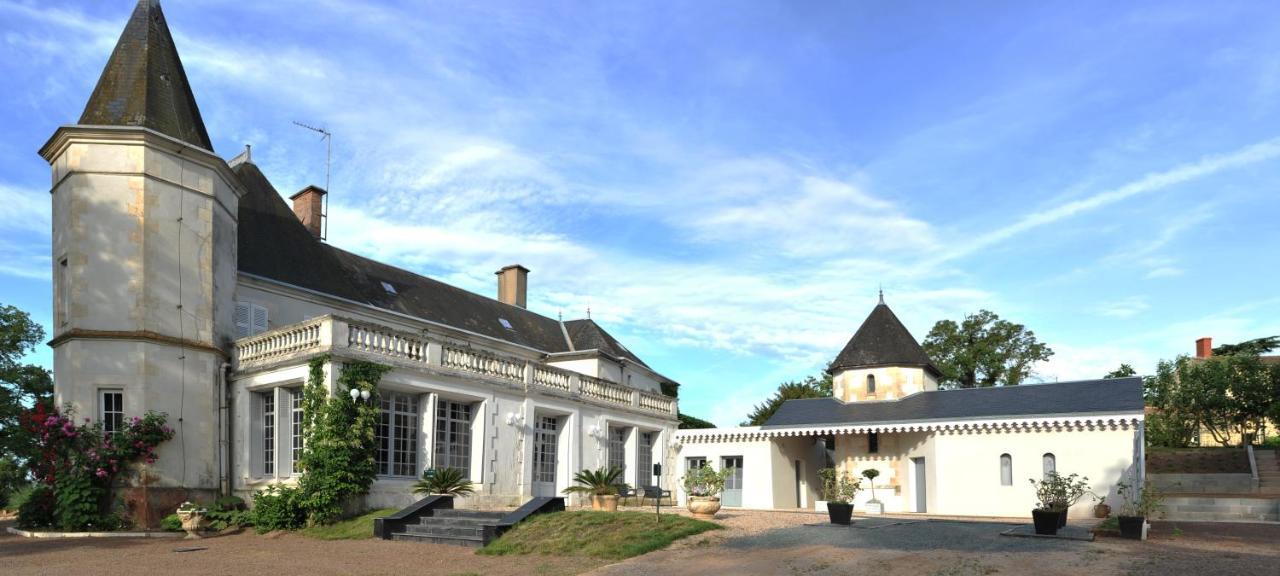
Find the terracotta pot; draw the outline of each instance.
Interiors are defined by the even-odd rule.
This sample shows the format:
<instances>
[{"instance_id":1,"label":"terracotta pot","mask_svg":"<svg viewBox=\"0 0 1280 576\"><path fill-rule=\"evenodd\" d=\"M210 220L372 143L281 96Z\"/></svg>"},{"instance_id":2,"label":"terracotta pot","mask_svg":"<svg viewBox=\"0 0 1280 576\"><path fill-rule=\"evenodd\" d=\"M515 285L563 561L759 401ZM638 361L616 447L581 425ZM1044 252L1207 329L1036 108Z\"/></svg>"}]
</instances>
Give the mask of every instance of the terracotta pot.
<instances>
[{"instance_id":1,"label":"terracotta pot","mask_svg":"<svg viewBox=\"0 0 1280 576\"><path fill-rule=\"evenodd\" d=\"M591 495L592 509L596 511L605 511L612 512L617 510L618 504L620 499L618 495Z\"/></svg>"},{"instance_id":2,"label":"terracotta pot","mask_svg":"<svg viewBox=\"0 0 1280 576\"><path fill-rule=\"evenodd\" d=\"M719 497L706 497L692 496L688 498L687 508L693 515L697 519L709 520L714 519L716 514L721 509L721 502Z\"/></svg>"},{"instance_id":3,"label":"terracotta pot","mask_svg":"<svg viewBox=\"0 0 1280 576\"><path fill-rule=\"evenodd\" d=\"M1104 504L1097 504L1094 508L1094 516L1101 519L1109 517L1111 512L1111 508L1110 505Z\"/></svg>"}]
</instances>

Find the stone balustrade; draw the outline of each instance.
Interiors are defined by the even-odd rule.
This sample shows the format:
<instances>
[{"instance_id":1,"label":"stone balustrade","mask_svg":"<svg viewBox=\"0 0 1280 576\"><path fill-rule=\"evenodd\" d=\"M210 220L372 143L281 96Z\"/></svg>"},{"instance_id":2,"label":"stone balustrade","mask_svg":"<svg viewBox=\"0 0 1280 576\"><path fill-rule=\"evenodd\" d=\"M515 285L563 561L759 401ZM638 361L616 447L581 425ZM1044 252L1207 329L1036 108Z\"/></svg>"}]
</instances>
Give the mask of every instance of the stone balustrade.
<instances>
[{"instance_id":1,"label":"stone balustrade","mask_svg":"<svg viewBox=\"0 0 1280 576\"><path fill-rule=\"evenodd\" d=\"M444 369L448 372L493 380L507 386L517 385L529 390L540 390L672 417L677 414L677 400L663 395L641 391L609 381L549 365L480 348L440 341L421 334L333 316L324 316L238 340L234 343L232 363L238 372L287 365L292 361L322 353L348 354L398 367L428 369Z\"/></svg>"}]
</instances>

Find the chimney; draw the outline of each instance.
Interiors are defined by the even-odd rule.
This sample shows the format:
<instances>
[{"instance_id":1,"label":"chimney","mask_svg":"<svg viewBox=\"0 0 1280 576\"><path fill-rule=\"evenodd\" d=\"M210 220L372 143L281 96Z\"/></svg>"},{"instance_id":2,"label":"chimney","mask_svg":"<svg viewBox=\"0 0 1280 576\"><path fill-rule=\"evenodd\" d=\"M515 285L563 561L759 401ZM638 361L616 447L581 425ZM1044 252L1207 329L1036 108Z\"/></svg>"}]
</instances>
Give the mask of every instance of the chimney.
<instances>
[{"instance_id":1,"label":"chimney","mask_svg":"<svg viewBox=\"0 0 1280 576\"><path fill-rule=\"evenodd\" d=\"M1204 337L1196 340L1196 350L1195 354L1197 358L1208 358L1212 356L1212 338L1208 337Z\"/></svg>"},{"instance_id":2,"label":"chimney","mask_svg":"<svg viewBox=\"0 0 1280 576\"><path fill-rule=\"evenodd\" d=\"M324 189L314 185L310 185L289 198L293 201L293 212L314 237L323 239L322 234L323 200L327 193Z\"/></svg>"},{"instance_id":3,"label":"chimney","mask_svg":"<svg viewBox=\"0 0 1280 576\"><path fill-rule=\"evenodd\" d=\"M529 270L518 264L514 264L502 268L495 273L498 277L498 300L504 303L526 308L527 278Z\"/></svg>"}]
</instances>

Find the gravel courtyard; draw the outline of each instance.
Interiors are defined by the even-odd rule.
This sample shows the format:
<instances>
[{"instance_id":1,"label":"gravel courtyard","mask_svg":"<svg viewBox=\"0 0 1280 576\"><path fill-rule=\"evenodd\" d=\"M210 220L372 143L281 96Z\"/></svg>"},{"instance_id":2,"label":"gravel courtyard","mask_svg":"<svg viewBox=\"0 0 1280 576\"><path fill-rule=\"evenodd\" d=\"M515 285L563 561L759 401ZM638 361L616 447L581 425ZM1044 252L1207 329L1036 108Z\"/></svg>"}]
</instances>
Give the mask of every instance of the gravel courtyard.
<instances>
[{"instance_id":1,"label":"gravel courtyard","mask_svg":"<svg viewBox=\"0 0 1280 576\"><path fill-rule=\"evenodd\" d=\"M849 574L959 576L1000 574L1075 575L1218 575L1280 576L1280 525L1180 523L1156 523L1151 539L1146 543L1103 537L1094 542L1055 541L999 536L1011 524L909 518L894 526L886 518L863 522L863 529L826 526L824 514L727 511L717 520L726 528L691 537L663 550L618 563L595 559L540 556L493 557L474 555L470 549L449 546L375 540L321 541L290 534L259 536L251 532L196 541L168 540L33 540L0 533L0 574L144 574L180 572L193 575L271 572L278 574L391 574L533 576L586 573L603 576L743 574L820 575ZM179 553L175 548L200 545L208 549Z\"/></svg>"}]
</instances>

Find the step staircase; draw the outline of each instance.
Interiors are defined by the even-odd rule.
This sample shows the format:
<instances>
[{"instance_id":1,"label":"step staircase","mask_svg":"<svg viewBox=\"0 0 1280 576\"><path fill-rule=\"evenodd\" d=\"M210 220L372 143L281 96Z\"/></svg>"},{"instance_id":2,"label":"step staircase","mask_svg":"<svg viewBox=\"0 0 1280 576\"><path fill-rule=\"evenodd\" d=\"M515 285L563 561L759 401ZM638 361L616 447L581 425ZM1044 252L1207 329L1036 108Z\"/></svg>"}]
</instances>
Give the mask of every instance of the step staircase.
<instances>
[{"instance_id":1,"label":"step staircase","mask_svg":"<svg viewBox=\"0 0 1280 576\"><path fill-rule=\"evenodd\" d=\"M391 535L394 540L412 541L458 545L478 548L484 545L484 526L498 524L508 511L485 511L454 509L437 509L433 515L420 518L418 523L406 525L404 532L396 532Z\"/></svg>"},{"instance_id":2,"label":"step staircase","mask_svg":"<svg viewBox=\"0 0 1280 576\"><path fill-rule=\"evenodd\" d=\"M1259 478L1259 493L1280 496L1280 459L1278 450L1273 449L1269 450L1255 450L1254 454Z\"/></svg>"}]
</instances>

